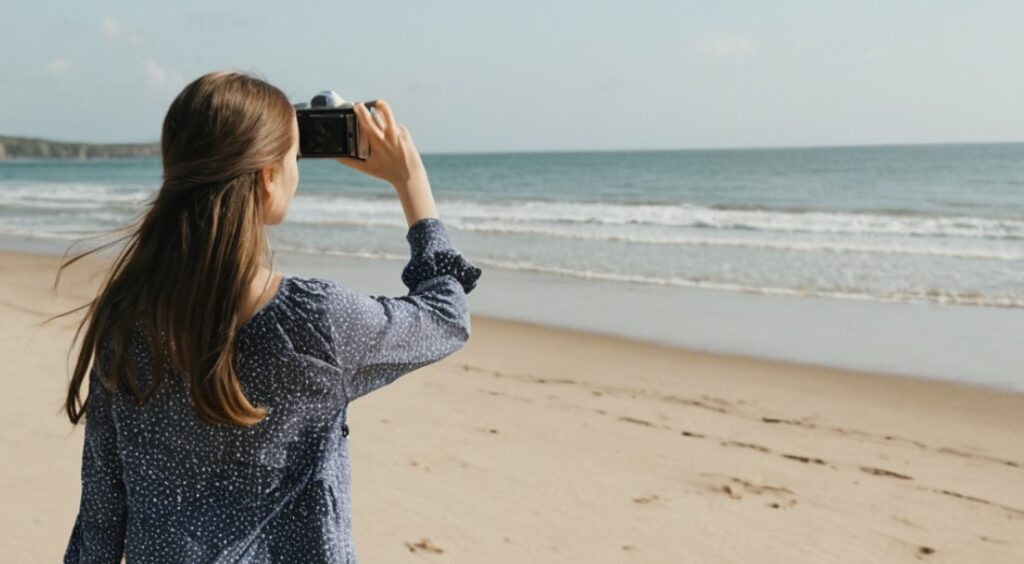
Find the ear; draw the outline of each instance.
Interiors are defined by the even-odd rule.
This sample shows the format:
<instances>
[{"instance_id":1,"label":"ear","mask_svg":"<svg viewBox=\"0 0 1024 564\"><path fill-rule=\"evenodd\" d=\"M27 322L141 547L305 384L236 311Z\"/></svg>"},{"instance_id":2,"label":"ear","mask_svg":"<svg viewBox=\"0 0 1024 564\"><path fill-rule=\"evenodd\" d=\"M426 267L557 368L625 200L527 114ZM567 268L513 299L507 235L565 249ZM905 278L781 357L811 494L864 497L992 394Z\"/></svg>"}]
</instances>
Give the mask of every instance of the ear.
<instances>
[{"instance_id":1,"label":"ear","mask_svg":"<svg viewBox=\"0 0 1024 564\"><path fill-rule=\"evenodd\" d=\"M277 187L281 174L278 164L264 166L260 171L261 183L261 193L264 199L268 199L272 196Z\"/></svg>"}]
</instances>

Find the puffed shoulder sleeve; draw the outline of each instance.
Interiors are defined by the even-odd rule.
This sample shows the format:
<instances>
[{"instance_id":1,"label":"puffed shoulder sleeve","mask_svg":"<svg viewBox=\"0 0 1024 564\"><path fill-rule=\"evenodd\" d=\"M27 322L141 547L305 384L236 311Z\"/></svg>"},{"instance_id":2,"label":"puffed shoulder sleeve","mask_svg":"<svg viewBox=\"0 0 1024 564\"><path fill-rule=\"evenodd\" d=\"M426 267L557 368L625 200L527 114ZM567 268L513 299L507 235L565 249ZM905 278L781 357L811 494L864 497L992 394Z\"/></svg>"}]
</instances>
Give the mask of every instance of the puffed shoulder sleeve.
<instances>
[{"instance_id":1,"label":"puffed shoulder sleeve","mask_svg":"<svg viewBox=\"0 0 1024 564\"><path fill-rule=\"evenodd\" d=\"M349 376L346 386L349 402L387 384L412 371L440 360L459 350L469 338L471 327L466 295L474 289L482 272L452 246L445 225L437 218L424 218L409 228L406 238L410 246L411 256L400 277L409 290L406 295L397 297L364 294L337 283L330 284L327 299L327 312L336 348L336 357Z\"/></svg>"}]
</instances>

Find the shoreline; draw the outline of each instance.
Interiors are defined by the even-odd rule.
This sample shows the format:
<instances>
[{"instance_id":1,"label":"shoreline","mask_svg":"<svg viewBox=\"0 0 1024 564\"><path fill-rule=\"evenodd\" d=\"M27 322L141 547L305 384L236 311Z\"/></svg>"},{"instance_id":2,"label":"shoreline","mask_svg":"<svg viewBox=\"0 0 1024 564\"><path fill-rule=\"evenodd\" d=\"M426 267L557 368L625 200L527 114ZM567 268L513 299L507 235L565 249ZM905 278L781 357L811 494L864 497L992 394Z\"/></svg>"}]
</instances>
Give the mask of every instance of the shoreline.
<instances>
[{"instance_id":1,"label":"shoreline","mask_svg":"<svg viewBox=\"0 0 1024 564\"><path fill-rule=\"evenodd\" d=\"M482 283L468 298L474 316L627 339L692 351L826 369L836 369L920 380L957 383L999 392L1024 393L1024 380L1020 373L1024 343L1024 317L1015 309L933 304L898 304L834 298L766 295L697 288L675 288L609 281L580 281L573 277L485 268ZM373 259L275 251L275 269L287 275L331 277L363 292L403 296L408 290L399 280L405 260ZM24 253L60 257L72 241L8 236L0 236L0 253ZM69 257L94 245L78 243Z\"/></svg>"},{"instance_id":2,"label":"shoreline","mask_svg":"<svg viewBox=\"0 0 1024 564\"><path fill-rule=\"evenodd\" d=\"M412 564L440 553L446 562L644 562L945 561L1019 562L1024 559L1024 442L1024 395L947 382L921 380L713 354L609 336L473 315L472 336L463 349L354 402L350 409L354 534L361 560ZM0 400L0 442L4 460L19 462L0 465L0 487L9 509L0 516L7 539L0 550L4 561L59 561L78 509L83 426L72 428L60 411L69 370L66 356L80 316L69 316L40 327L42 318L80 306L95 295L104 263L89 257L64 270L56 295L50 293L59 256L4 252L0 257L0 339L6 391ZM377 280L374 270L346 272L345 280Z\"/></svg>"}]
</instances>

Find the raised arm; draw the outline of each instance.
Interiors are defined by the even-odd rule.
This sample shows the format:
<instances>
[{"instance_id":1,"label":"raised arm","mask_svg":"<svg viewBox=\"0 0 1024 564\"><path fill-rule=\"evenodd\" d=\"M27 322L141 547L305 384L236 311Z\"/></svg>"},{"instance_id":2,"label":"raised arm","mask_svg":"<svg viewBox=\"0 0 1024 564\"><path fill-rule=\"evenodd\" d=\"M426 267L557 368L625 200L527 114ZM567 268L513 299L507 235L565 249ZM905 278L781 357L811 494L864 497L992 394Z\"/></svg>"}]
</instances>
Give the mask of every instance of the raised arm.
<instances>
[{"instance_id":1,"label":"raised arm","mask_svg":"<svg viewBox=\"0 0 1024 564\"><path fill-rule=\"evenodd\" d=\"M482 272L453 248L445 227L439 218L425 168L408 129L398 124L387 102L379 99L376 104L381 120L374 119L365 105L357 104L355 110L363 132L368 136L371 151L368 159L339 158L339 162L366 174L389 182L397 192L409 226L407 237L412 256L402 273L402 281L409 289L407 296L391 297L362 294L335 283L329 284L328 312L337 347L336 359L352 375L346 384L349 401L390 383L402 375L448 356L463 346L470 334L470 317L465 299Z\"/></svg>"},{"instance_id":2,"label":"raised arm","mask_svg":"<svg viewBox=\"0 0 1024 564\"><path fill-rule=\"evenodd\" d=\"M469 263L451 244L445 227L439 218L425 218L411 226L406 236L412 255L402 273L402 281L409 289L409 293L399 298L364 294L333 282L328 285L327 313L334 337L337 361L348 376L345 385L349 402L389 383L420 367L439 361L460 349L469 338L472 326L465 296L474 289L482 270Z\"/></svg>"}]
</instances>

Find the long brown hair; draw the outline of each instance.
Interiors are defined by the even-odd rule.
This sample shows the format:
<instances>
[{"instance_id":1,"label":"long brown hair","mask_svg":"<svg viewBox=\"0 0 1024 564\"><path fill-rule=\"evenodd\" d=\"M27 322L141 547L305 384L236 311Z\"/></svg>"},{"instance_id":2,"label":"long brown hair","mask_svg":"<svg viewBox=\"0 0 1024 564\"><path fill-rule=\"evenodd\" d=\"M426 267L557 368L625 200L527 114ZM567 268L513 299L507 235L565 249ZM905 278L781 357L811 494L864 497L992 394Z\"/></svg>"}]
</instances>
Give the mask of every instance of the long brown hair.
<instances>
[{"instance_id":1,"label":"long brown hair","mask_svg":"<svg viewBox=\"0 0 1024 564\"><path fill-rule=\"evenodd\" d=\"M260 193L262 167L281 161L292 146L294 110L281 90L251 75L230 71L205 74L186 86L173 101L163 123L161 139L163 178L161 187L132 225L115 231L128 234L61 263L54 286L55 290L62 270L86 255L128 240L113 262L96 298L83 306L51 318L47 322L89 307L72 341L72 348L85 328L84 338L69 385L64 410L74 425L88 409L79 398L79 390L94 361L110 359L104 373L94 373L111 393L123 384L141 406L162 384L168 362L187 385L195 411L206 422L245 427L259 422L267 415L266 407L254 407L244 396L236 371L236 348L240 309L261 266L261 254L273 260L264 224ZM138 324L152 353L153 385L143 392L133 374L132 336Z\"/></svg>"}]
</instances>

